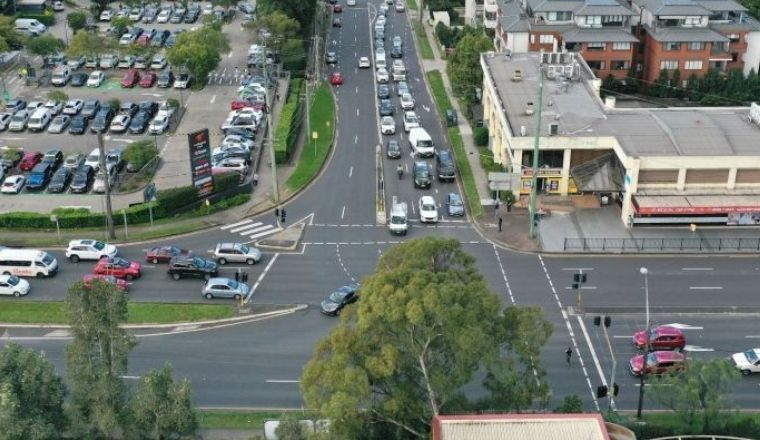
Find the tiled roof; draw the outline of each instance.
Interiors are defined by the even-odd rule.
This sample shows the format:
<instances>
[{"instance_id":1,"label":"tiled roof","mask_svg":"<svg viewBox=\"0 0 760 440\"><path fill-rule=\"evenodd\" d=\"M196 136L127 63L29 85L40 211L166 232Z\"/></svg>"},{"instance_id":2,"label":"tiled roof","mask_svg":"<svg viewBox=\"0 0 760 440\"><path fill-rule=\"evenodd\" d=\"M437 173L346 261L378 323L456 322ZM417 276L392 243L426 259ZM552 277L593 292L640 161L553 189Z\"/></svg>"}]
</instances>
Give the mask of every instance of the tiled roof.
<instances>
[{"instance_id":1,"label":"tiled roof","mask_svg":"<svg viewBox=\"0 0 760 440\"><path fill-rule=\"evenodd\" d=\"M654 29L648 26L643 27L656 41L665 42L729 42L728 38L709 28L684 28L672 27L658 28Z\"/></svg>"}]
</instances>

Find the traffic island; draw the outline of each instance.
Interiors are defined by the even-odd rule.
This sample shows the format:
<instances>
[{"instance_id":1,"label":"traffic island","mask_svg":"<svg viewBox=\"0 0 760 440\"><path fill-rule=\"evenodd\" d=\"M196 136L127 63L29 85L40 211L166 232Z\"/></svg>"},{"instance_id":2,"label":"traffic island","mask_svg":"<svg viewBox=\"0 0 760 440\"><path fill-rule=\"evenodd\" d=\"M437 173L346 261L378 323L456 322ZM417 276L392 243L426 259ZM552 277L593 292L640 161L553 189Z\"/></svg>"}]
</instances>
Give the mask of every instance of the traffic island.
<instances>
[{"instance_id":1,"label":"traffic island","mask_svg":"<svg viewBox=\"0 0 760 440\"><path fill-rule=\"evenodd\" d=\"M311 217L306 218L290 226L275 234L260 240L255 243L257 247L267 250L282 251L295 251L299 244L303 236L307 222Z\"/></svg>"}]
</instances>

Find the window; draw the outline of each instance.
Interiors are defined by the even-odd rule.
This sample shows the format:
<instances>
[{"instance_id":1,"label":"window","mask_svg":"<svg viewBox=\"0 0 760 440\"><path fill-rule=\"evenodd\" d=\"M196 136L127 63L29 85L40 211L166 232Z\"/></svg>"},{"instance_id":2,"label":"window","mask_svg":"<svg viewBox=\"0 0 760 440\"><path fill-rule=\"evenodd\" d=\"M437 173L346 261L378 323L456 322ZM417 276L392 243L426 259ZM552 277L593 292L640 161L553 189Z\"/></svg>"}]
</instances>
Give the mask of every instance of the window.
<instances>
[{"instance_id":1,"label":"window","mask_svg":"<svg viewBox=\"0 0 760 440\"><path fill-rule=\"evenodd\" d=\"M702 17L696 16L698 17L686 17L683 23L685 27L689 27L700 26L700 25L702 21Z\"/></svg>"},{"instance_id":2,"label":"window","mask_svg":"<svg viewBox=\"0 0 760 440\"><path fill-rule=\"evenodd\" d=\"M676 51L680 50L680 43L678 42L664 42L663 45L663 50L668 51Z\"/></svg>"},{"instance_id":3,"label":"window","mask_svg":"<svg viewBox=\"0 0 760 440\"><path fill-rule=\"evenodd\" d=\"M700 51L705 49L705 43L703 42L692 42L688 43L688 50L693 51Z\"/></svg>"},{"instance_id":4,"label":"window","mask_svg":"<svg viewBox=\"0 0 760 440\"><path fill-rule=\"evenodd\" d=\"M735 52L731 52L732 62L737 62L739 57L739 54Z\"/></svg>"},{"instance_id":5,"label":"window","mask_svg":"<svg viewBox=\"0 0 760 440\"><path fill-rule=\"evenodd\" d=\"M684 65L684 69L687 70L701 70L703 65L703 61L701 60L687 60Z\"/></svg>"},{"instance_id":6,"label":"window","mask_svg":"<svg viewBox=\"0 0 760 440\"><path fill-rule=\"evenodd\" d=\"M660 66L660 70L674 70L678 69L678 61L676 60L662 60Z\"/></svg>"},{"instance_id":7,"label":"window","mask_svg":"<svg viewBox=\"0 0 760 440\"><path fill-rule=\"evenodd\" d=\"M587 61L588 66L592 69L597 70L605 70L606 68L606 63L603 61Z\"/></svg>"},{"instance_id":8,"label":"window","mask_svg":"<svg viewBox=\"0 0 760 440\"><path fill-rule=\"evenodd\" d=\"M612 48L614 50L630 50L631 48L631 43L627 42L614 42Z\"/></svg>"},{"instance_id":9,"label":"window","mask_svg":"<svg viewBox=\"0 0 760 440\"><path fill-rule=\"evenodd\" d=\"M613 60L611 63L611 69L614 70L628 70L630 67L630 62L626 60Z\"/></svg>"},{"instance_id":10,"label":"window","mask_svg":"<svg viewBox=\"0 0 760 440\"><path fill-rule=\"evenodd\" d=\"M553 35L549 34L541 34L539 37L539 43L542 44L553 44L555 40Z\"/></svg>"},{"instance_id":11,"label":"window","mask_svg":"<svg viewBox=\"0 0 760 440\"><path fill-rule=\"evenodd\" d=\"M726 36L729 38L730 42L734 43L739 42L740 38L741 37L737 34L730 34Z\"/></svg>"},{"instance_id":12,"label":"window","mask_svg":"<svg viewBox=\"0 0 760 440\"><path fill-rule=\"evenodd\" d=\"M603 16L602 19L602 23L607 24L618 24L622 25L625 19L624 16L616 15L613 15L609 16Z\"/></svg>"},{"instance_id":13,"label":"window","mask_svg":"<svg viewBox=\"0 0 760 440\"><path fill-rule=\"evenodd\" d=\"M590 43L587 43L587 49L590 51L604 51L606 47L606 43L602 42L594 42Z\"/></svg>"},{"instance_id":14,"label":"window","mask_svg":"<svg viewBox=\"0 0 760 440\"><path fill-rule=\"evenodd\" d=\"M585 24L588 27L595 26L600 26L602 21L602 17L600 16L583 16L581 20L581 24Z\"/></svg>"},{"instance_id":15,"label":"window","mask_svg":"<svg viewBox=\"0 0 760 440\"><path fill-rule=\"evenodd\" d=\"M546 20L549 21L567 21L572 19L572 13L568 11L559 11L557 12L548 12L547 15Z\"/></svg>"}]
</instances>

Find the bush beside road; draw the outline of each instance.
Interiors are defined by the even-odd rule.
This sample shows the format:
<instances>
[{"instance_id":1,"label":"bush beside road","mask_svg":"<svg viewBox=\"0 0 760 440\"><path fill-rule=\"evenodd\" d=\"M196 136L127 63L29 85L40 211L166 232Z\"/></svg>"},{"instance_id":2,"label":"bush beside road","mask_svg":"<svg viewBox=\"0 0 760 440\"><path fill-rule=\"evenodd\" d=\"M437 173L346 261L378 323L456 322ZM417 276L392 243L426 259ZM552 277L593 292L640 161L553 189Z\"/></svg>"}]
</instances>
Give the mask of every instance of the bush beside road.
<instances>
[{"instance_id":1,"label":"bush beside road","mask_svg":"<svg viewBox=\"0 0 760 440\"><path fill-rule=\"evenodd\" d=\"M291 81L287 98L280 115L274 134L274 140L275 160L277 164L282 164L288 161L295 150L298 137L303 119L303 106L301 102L301 92L303 84L303 79L296 78Z\"/></svg>"}]
</instances>

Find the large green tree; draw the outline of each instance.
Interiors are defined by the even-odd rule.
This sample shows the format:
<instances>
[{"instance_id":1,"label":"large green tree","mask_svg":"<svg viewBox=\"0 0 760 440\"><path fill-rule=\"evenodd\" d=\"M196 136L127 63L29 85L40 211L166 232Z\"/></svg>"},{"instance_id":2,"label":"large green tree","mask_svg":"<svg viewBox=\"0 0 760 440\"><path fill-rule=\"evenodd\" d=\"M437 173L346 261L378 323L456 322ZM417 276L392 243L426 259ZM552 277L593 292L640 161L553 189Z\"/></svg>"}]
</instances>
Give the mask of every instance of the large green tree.
<instances>
[{"instance_id":1,"label":"large green tree","mask_svg":"<svg viewBox=\"0 0 760 440\"><path fill-rule=\"evenodd\" d=\"M543 382L545 374L537 363L538 351L551 333L551 326L541 315L540 309L503 308L497 296L490 291L472 256L466 254L456 240L428 237L397 245L383 255L374 272L363 281L357 306L348 307L341 318L341 322L326 339L320 341L311 360L304 369L301 385L307 404L332 420L336 435L354 439L360 431L365 438L428 438L432 416L469 407L461 389L473 380L478 371L487 372L486 389L521 397L514 407L526 408L536 397L543 400L546 387L518 382ZM529 320L534 329L523 334ZM526 389L536 390L532 396L523 395Z\"/></svg>"},{"instance_id":2,"label":"large green tree","mask_svg":"<svg viewBox=\"0 0 760 440\"><path fill-rule=\"evenodd\" d=\"M193 438L197 435L198 425L198 418L192 402L192 386L187 379L178 382L173 378L171 365L166 364L162 370L152 370L142 377L137 394L133 397L132 404L130 432L135 438L146 439Z\"/></svg>"},{"instance_id":3,"label":"large green tree","mask_svg":"<svg viewBox=\"0 0 760 440\"><path fill-rule=\"evenodd\" d=\"M69 413L72 433L79 437L94 438L111 438L124 428L128 415L128 389L122 378L127 372L127 355L136 342L120 325L127 321L127 295L113 284L95 280L89 285L79 282L72 284L66 296L67 313L73 339L67 348L67 370L71 395Z\"/></svg>"},{"instance_id":4,"label":"large green tree","mask_svg":"<svg viewBox=\"0 0 760 440\"><path fill-rule=\"evenodd\" d=\"M475 28L465 27L464 34L456 44L455 49L449 60L447 67L447 72L451 81L454 94L459 98L467 105L472 104L475 100L475 88L482 87L482 70L480 64L480 54L494 49L491 39L483 32L482 28Z\"/></svg>"},{"instance_id":5,"label":"large green tree","mask_svg":"<svg viewBox=\"0 0 760 440\"><path fill-rule=\"evenodd\" d=\"M116 46L115 41L111 38L102 36L90 31L79 31L70 40L69 46L66 51L66 56L73 58L84 56L94 56L102 54L111 48Z\"/></svg>"},{"instance_id":6,"label":"large green tree","mask_svg":"<svg viewBox=\"0 0 760 440\"><path fill-rule=\"evenodd\" d=\"M53 367L44 356L31 349L25 349L12 342L0 352L0 428L0 439L5 440L47 439L57 437L63 429L66 423L63 408L65 389L61 380L55 373Z\"/></svg>"},{"instance_id":7,"label":"large green tree","mask_svg":"<svg viewBox=\"0 0 760 440\"><path fill-rule=\"evenodd\" d=\"M221 55L230 51L229 40L216 26L204 26L197 30L185 32L180 34L175 45L167 51L167 58L171 65L185 67L195 78L196 84L202 84L207 80L208 74L217 67L221 59Z\"/></svg>"},{"instance_id":8,"label":"large green tree","mask_svg":"<svg viewBox=\"0 0 760 440\"><path fill-rule=\"evenodd\" d=\"M694 359L689 362L687 369L669 374L651 377L648 381L646 390L656 401L674 412L674 417L682 424L680 432L684 434L703 434L713 432L721 432L727 421L726 413L730 408L730 396L735 390L741 377L739 373L730 360L723 358L719 358L706 362Z\"/></svg>"},{"instance_id":9,"label":"large green tree","mask_svg":"<svg viewBox=\"0 0 760 440\"><path fill-rule=\"evenodd\" d=\"M67 14L66 18L68 26L75 33L85 27L87 23L87 15L82 11L77 10Z\"/></svg>"},{"instance_id":10,"label":"large green tree","mask_svg":"<svg viewBox=\"0 0 760 440\"><path fill-rule=\"evenodd\" d=\"M0 52L6 52L14 48L19 48L24 41L23 36L17 32L15 27L14 18L9 16L0 16Z\"/></svg>"},{"instance_id":11,"label":"large green tree","mask_svg":"<svg viewBox=\"0 0 760 440\"><path fill-rule=\"evenodd\" d=\"M65 48L65 44L63 40L55 37L48 33L46 33L38 37L32 38L27 42L27 50L33 54L43 56L52 55L61 51Z\"/></svg>"},{"instance_id":12,"label":"large green tree","mask_svg":"<svg viewBox=\"0 0 760 440\"><path fill-rule=\"evenodd\" d=\"M267 15L276 10L282 11L287 16L293 18L299 22L301 29L310 29L311 24L318 6L320 2L314 1L292 0L260 0L256 3L257 11L257 15L260 17Z\"/></svg>"}]
</instances>

